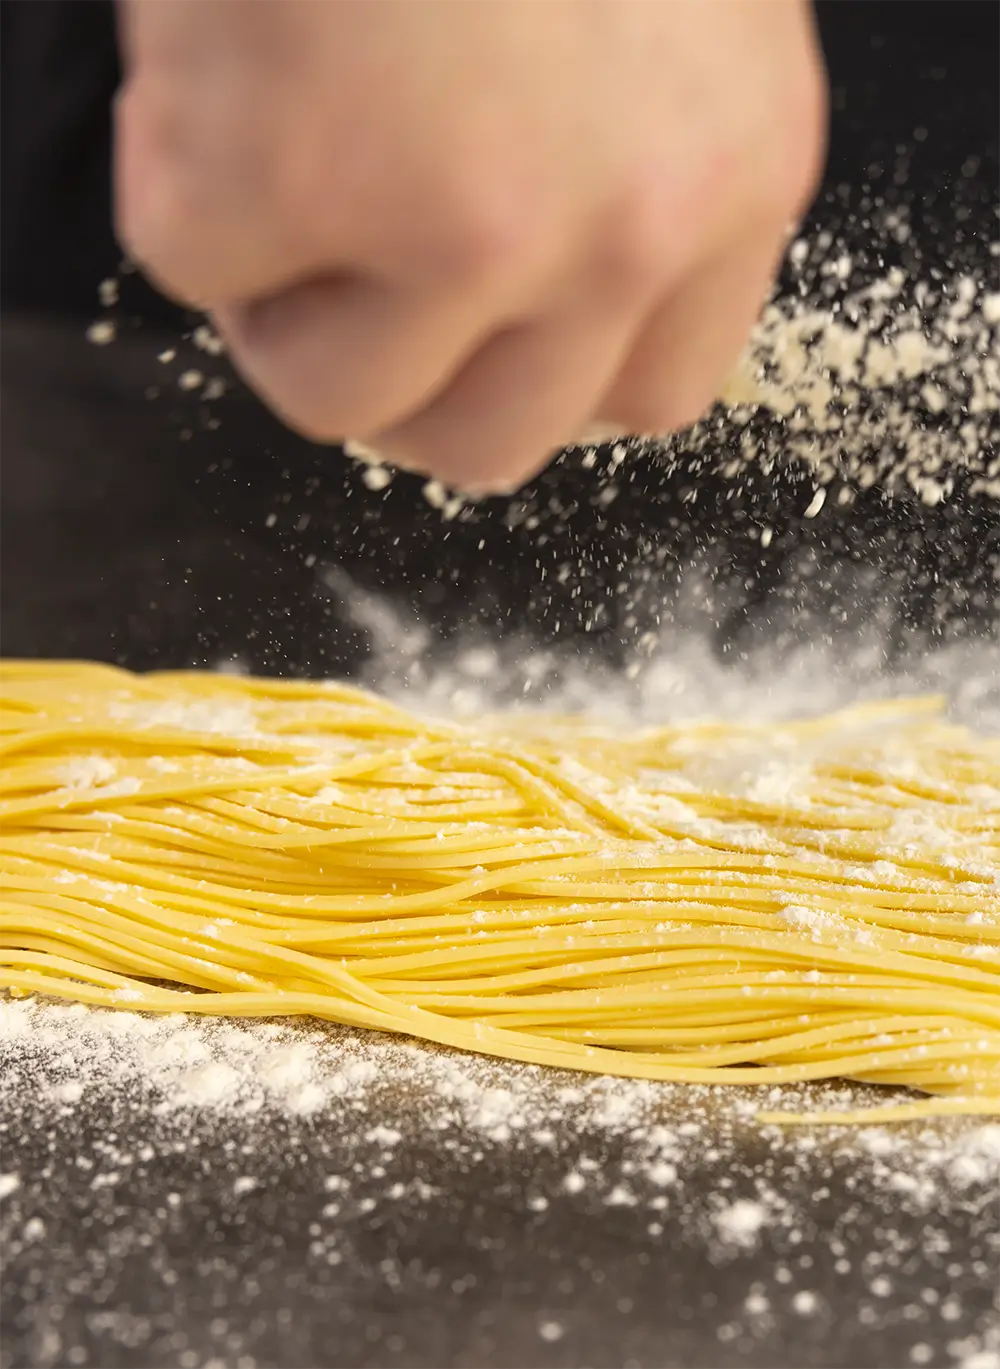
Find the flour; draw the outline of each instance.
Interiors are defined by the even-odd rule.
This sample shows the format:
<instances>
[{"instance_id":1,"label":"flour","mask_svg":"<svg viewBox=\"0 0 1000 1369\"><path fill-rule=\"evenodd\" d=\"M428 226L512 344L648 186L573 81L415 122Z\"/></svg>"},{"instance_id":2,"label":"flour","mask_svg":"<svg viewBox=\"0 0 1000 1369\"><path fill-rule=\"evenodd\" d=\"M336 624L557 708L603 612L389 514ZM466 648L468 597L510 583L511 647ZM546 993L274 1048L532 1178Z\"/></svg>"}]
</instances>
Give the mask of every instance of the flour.
<instances>
[{"instance_id":1,"label":"flour","mask_svg":"<svg viewBox=\"0 0 1000 1369\"><path fill-rule=\"evenodd\" d=\"M804 928L817 932L830 925L830 917L821 910L816 910L800 905L787 905L779 910L778 916L781 920L797 928Z\"/></svg>"},{"instance_id":2,"label":"flour","mask_svg":"<svg viewBox=\"0 0 1000 1369\"><path fill-rule=\"evenodd\" d=\"M114 1221L127 1259L129 1230L141 1218L171 1250L177 1222L194 1220L205 1173L236 1221L268 1225L273 1203L294 1202L304 1165L312 1175L301 1259L306 1276L343 1266L368 1269L379 1287L393 1289L410 1275L391 1247L401 1223L436 1223L456 1175L468 1175L490 1205L514 1201L514 1222L601 1222L626 1231L635 1222L649 1253L667 1241L727 1272L720 1283L719 1341L739 1346L776 1335L788 1315L822 1325L835 1301L819 1278L820 1256L829 1251L827 1277L841 1280L858 1268L871 1299L858 1307L859 1322L874 1329L900 1312L894 1290L916 1261L934 1273L913 1316L912 1364L930 1363L919 1346L948 1343L951 1362L992 1369L993 1340L965 1316L960 1292L974 1272L950 1252L941 1213L955 1209L970 1223L1000 1197L1000 1126L968 1119L885 1127L780 1129L757 1124L756 1111L864 1107L886 1094L857 1084L753 1088L665 1085L578 1075L448 1051L402 1038L305 1021L225 1022L183 1013L159 1018L25 999L0 1002L0 1059L6 1135L73 1136L74 1187ZM10 1256L41 1240L37 1194L47 1190L35 1170L0 1177ZM535 1323L539 1339L554 1344L573 1329L557 1300ZM854 1236L861 1203L880 1214L858 1249ZM114 1334L142 1337L122 1313ZM157 1191L159 1207L147 1212L146 1192ZM63 1363L55 1349L45 1363Z\"/></svg>"},{"instance_id":3,"label":"flour","mask_svg":"<svg viewBox=\"0 0 1000 1369\"><path fill-rule=\"evenodd\" d=\"M719 656L706 632L684 630L685 616L705 600L703 569L695 566L677 592L674 617L661 624L655 565L649 579L653 625L629 639L622 662L607 664L597 657L582 663L576 646L540 648L534 633L514 633L502 639L469 628L438 650L426 618L409 604L362 588L339 565L327 564L319 573L349 624L365 634L370 651L360 679L366 686L427 716L466 720L502 709L523 714L541 709L587 714L607 724L638 728L706 718L764 723L831 712L863 700L928 693L944 695L955 720L993 734L1000 724L1000 686L995 643L987 638L949 640L931 645L923 635L887 669L888 640L893 630L893 613L874 596L885 593L884 578L878 573L844 590L870 602L864 627L853 640L832 642L828 631L804 637L798 627L787 642L775 638L742 652L738 669ZM810 775L798 756L776 758L770 749L744 755L719 774L719 784L763 801L780 801L800 794ZM641 599L643 578L638 567L636 593Z\"/></svg>"},{"instance_id":4,"label":"flour","mask_svg":"<svg viewBox=\"0 0 1000 1369\"><path fill-rule=\"evenodd\" d=\"M339 1117L369 1144L390 1158L417 1126L429 1128L448 1145L551 1149L568 1126L577 1134L627 1142L630 1159L618 1178L600 1178L600 1167L586 1154L557 1183L571 1197L595 1187L610 1207L683 1199L685 1171L709 1139L720 1161L762 1133L755 1112L860 1108L877 1099L877 1093L856 1083L762 1088L692 1086L575 1075L435 1048L402 1038L308 1022L237 1022L179 1014L157 1016L24 999L0 1001L0 1061L7 1093L17 1096L18 1080L30 1080L31 1104L66 1119L99 1096L116 1108L146 1107L173 1127L185 1118ZM774 1154L851 1156L857 1168L897 1201L928 1212L944 1193L973 1194L1000 1188L1000 1125L942 1122L929 1125L820 1131L763 1129ZM735 1194L715 1207L709 1223L716 1239L736 1247L753 1243L766 1227L790 1229L804 1216L786 1209L781 1193L759 1178L752 1196ZM344 1190L344 1176L330 1175L328 1192ZM6 1175L0 1193L13 1193L18 1176Z\"/></svg>"},{"instance_id":5,"label":"flour","mask_svg":"<svg viewBox=\"0 0 1000 1369\"><path fill-rule=\"evenodd\" d=\"M786 288L763 311L741 364L724 389L722 405L692 429L675 437L617 438L606 430L581 444L583 466L593 466L597 442L614 444L608 479L596 496L599 507L610 507L619 493L614 476L631 451L655 451L668 465L682 453L710 458L713 450L728 451L735 430L740 454L724 473L738 485L742 466L798 463L812 490L802 517L817 518L833 481L844 479L863 489L876 482L888 495L914 494L931 507L944 502L961 486L970 494L1000 499L1000 455L996 449L1000 405L1000 293L989 289L987 279L959 271L948 280L895 267L870 280L871 262L879 259L880 243L872 240L864 253L838 252L831 234L795 241L788 255ZM393 473L372 450L349 442L347 452L362 464L361 478L370 489L384 490ZM454 518L464 502L435 480L423 485L424 499L446 519ZM771 428L750 422L755 412L770 415ZM769 545L773 531L766 528L761 547ZM886 218L883 232L899 230Z\"/></svg>"},{"instance_id":6,"label":"flour","mask_svg":"<svg viewBox=\"0 0 1000 1369\"><path fill-rule=\"evenodd\" d=\"M707 418L682 444L704 450L706 442L720 443L726 421L748 422L753 407L766 409L776 420L771 429L747 426L739 458L728 474L738 483L740 464L800 462L804 474L811 468L817 483L804 517L816 517L823 505L827 486L843 479L862 489L876 483L889 496L912 493L934 506L961 489L971 496L1000 497L1000 456L996 450L1000 409L1000 352L996 301L985 280L962 272L949 279L925 279L897 268L863 284L878 244L852 262L850 272L828 270L832 240L821 233L815 240L798 242L790 254L792 287L765 308L741 368L726 394L730 417ZM671 443L663 451L670 460Z\"/></svg>"},{"instance_id":7,"label":"flour","mask_svg":"<svg viewBox=\"0 0 1000 1369\"><path fill-rule=\"evenodd\" d=\"M63 784L70 788L89 788L108 783L116 776L116 766L109 758L96 754L89 756L80 756L67 764L59 778Z\"/></svg>"},{"instance_id":8,"label":"flour","mask_svg":"<svg viewBox=\"0 0 1000 1369\"><path fill-rule=\"evenodd\" d=\"M117 720L138 728L177 730L218 735L249 741L260 736L252 704L248 701L206 699L193 702L175 701L150 703L129 701L109 704L109 714ZM238 761L245 766L254 764L240 756Z\"/></svg>"},{"instance_id":9,"label":"flour","mask_svg":"<svg viewBox=\"0 0 1000 1369\"><path fill-rule=\"evenodd\" d=\"M370 491L376 491L383 490L391 483L392 475L390 471L381 465L366 465L361 474L362 481Z\"/></svg>"},{"instance_id":10,"label":"flour","mask_svg":"<svg viewBox=\"0 0 1000 1369\"><path fill-rule=\"evenodd\" d=\"M715 1225L720 1236L725 1242L742 1247L751 1247L756 1244L761 1230L767 1222L768 1216L767 1208L762 1203L741 1199L721 1209L715 1216Z\"/></svg>"},{"instance_id":11,"label":"flour","mask_svg":"<svg viewBox=\"0 0 1000 1369\"><path fill-rule=\"evenodd\" d=\"M114 321L106 319L93 322L88 328L86 335L88 342L97 346L105 346L115 341L117 334L117 329Z\"/></svg>"}]
</instances>

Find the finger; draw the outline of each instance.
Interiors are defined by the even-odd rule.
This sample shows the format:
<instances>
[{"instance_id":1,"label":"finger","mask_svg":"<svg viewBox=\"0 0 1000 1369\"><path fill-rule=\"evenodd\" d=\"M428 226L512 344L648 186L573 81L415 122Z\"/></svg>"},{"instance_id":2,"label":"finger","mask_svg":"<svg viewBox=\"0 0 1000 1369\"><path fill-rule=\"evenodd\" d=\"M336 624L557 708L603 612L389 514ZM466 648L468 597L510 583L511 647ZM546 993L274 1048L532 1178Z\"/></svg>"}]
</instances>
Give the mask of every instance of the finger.
<instances>
[{"instance_id":1,"label":"finger","mask_svg":"<svg viewBox=\"0 0 1000 1369\"><path fill-rule=\"evenodd\" d=\"M475 348L476 301L464 295L436 296L433 301L359 276L328 277L289 288L270 298L217 310L214 315L235 363L251 384L293 428L318 441L358 437L390 426L429 401Z\"/></svg>"},{"instance_id":2,"label":"finger","mask_svg":"<svg viewBox=\"0 0 1000 1369\"><path fill-rule=\"evenodd\" d=\"M558 448L576 439L593 413L595 402L616 374L636 332L639 313L596 308L586 311L577 305L541 322L515 326L495 334L468 362L441 395L404 422L370 436L371 445L383 455L471 492L514 488L547 463Z\"/></svg>"},{"instance_id":3,"label":"finger","mask_svg":"<svg viewBox=\"0 0 1000 1369\"><path fill-rule=\"evenodd\" d=\"M274 7L204 4L202 0L130 0L120 6L119 34L125 77L115 102L115 226L124 248L170 296L201 306L270 291L306 273L303 215L279 214L285 188L296 180L304 140L287 137L288 103L271 88L264 94L254 48L260 41L257 20L266 27Z\"/></svg>"},{"instance_id":4,"label":"finger","mask_svg":"<svg viewBox=\"0 0 1000 1369\"><path fill-rule=\"evenodd\" d=\"M780 254L779 234L767 234L725 256L715 259L690 276L660 306L647 321L609 391L600 400L599 418L632 433L653 433L679 430L700 418L718 398L747 341L770 290Z\"/></svg>"},{"instance_id":5,"label":"finger","mask_svg":"<svg viewBox=\"0 0 1000 1369\"><path fill-rule=\"evenodd\" d=\"M265 157L256 154L253 139L213 139L205 129L200 147L193 147L191 122L177 111L175 95L152 79L126 83L115 104L115 231L124 250L168 296L197 307L274 291L308 269L311 247L293 221L270 212L277 198ZM207 119L208 128L218 132L216 119Z\"/></svg>"}]
</instances>

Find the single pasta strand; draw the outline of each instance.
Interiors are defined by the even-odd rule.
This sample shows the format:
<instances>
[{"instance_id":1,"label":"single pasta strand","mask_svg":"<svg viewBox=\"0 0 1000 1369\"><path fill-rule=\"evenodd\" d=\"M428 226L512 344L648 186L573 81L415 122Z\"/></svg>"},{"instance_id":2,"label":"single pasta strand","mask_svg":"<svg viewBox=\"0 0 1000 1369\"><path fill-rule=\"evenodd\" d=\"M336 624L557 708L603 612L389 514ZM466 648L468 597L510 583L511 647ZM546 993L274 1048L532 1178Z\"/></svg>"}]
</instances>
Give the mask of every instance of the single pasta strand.
<instances>
[{"instance_id":1,"label":"single pasta strand","mask_svg":"<svg viewBox=\"0 0 1000 1369\"><path fill-rule=\"evenodd\" d=\"M134 674L88 662L7 662L0 665L0 986L113 1008L251 1016L304 1014L531 1063L675 1082L784 1084L845 1077L932 1095L860 1112L820 1114L833 1123L1000 1112L1000 744L944 721L942 699L879 700L828 716L779 724L705 722L620 733L575 716L493 715L470 725L426 720L361 690L334 683L259 680L193 672ZM771 1111L760 1120L785 1124L817 1118Z\"/></svg>"}]
</instances>

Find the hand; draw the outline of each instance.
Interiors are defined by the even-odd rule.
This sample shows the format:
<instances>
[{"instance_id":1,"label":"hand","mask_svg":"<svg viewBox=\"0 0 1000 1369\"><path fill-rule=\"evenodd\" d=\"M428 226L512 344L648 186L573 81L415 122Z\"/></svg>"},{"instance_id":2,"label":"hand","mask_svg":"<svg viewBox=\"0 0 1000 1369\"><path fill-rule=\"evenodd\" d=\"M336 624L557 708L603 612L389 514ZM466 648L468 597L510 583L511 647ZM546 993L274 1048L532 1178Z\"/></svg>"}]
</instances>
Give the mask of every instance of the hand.
<instances>
[{"instance_id":1,"label":"hand","mask_svg":"<svg viewBox=\"0 0 1000 1369\"><path fill-rule=\"evenodd\" d=\"M516 484L594 423L620 431L664 432L693 422L714 399L748 337L794 220L809 200L820 168L825 126L824 82L809 9L801 0L125 0L122 14L126 75L117 110L117 196L121 240L169 294L212 312L242 373L291 425L317 440L357 439L391 458L470 489Z\"/></svg>"}]
</instances>

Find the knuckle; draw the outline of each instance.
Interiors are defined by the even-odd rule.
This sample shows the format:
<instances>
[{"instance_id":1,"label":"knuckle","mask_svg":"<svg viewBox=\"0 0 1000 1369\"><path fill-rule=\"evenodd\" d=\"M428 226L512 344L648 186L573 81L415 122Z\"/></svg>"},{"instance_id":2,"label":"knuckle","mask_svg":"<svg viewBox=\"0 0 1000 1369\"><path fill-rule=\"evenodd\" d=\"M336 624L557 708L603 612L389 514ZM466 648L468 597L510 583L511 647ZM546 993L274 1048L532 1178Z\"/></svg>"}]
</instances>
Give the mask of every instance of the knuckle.
<instances>
[{"instance_id":1,"label":"knuckle","mask_svg":"<svg viewBox=\"0 0 1000 1369\"><path fill-rule=\"evenodd\" d=\"M296 359L287 357L280 317L276 317L268 304L234 305L215 312L213 317L235 367L291 429L311 441L321 443L335 442L346 435L337 421L329 392L306 367L296 364Z\"/></svg>"},{"instance_id":2,"label":"knuckle","mask_svg":"<svg viewBox=\"0 0 1000 1369\"><path fill-rule=\"evenodd\" d=\"M605 224L598 251L603 270L619 291L627 295L643 295L660 286L673 268L677 235L671 233L661 197L656 192L655 178L645 177L619 200Z\"/></svg>"},{"instance_id":3,"label":"knuckle","mask_svg":"<svg viewBox=\"0 0 1000 1369\"><path fill-rule=\"evenodd\" d=\"M352 428L339 420L340 415L332 410L324 395L278 378L269 383L259 372L255 375L248 370L258 390L266 398L273 409L291 430L312 443L328 445L344 441L352 437Z\"/></svg>"},{"instance_id":4,"label":"knuckle","mask_svg":"<svg viewBox=\"0 0 1000 1369\"><path fill-rule=\"evenodd\" d=\"M193 302L198 292L198 282L191 278L186 247L192 241L192 227L203 220L203 207L192 180L176 157L170 155L155 116L125 91L116 111L115 229L123 250L150 274L167 293L186 302Z\"/></svg>"},{"instance_id":5,"label":"knuckle","mask_svg":"<svg viewBox=\"0 0 1000 1369\"><path fill-rule=\"evenodd\" d=\"M277 411L281 413L288 427L307 441L317 445L337 445L349 439L342 428L329 421L328 416L316 411L283 410L276 404Z\"/></svg>"},{"instance_id":6,"label":"knuckle","mask_svg":"<svg viewBox=\"0 0 1000 1369\"><path fill-rule=\"evenodd\" d=\"M143 269L163 292L183 304L198 307L210 297L207 283L191 261L186 245L191 237L186 228L197 214L193 204L171 175L151 167L139 185L123 193L118 232L121 243L132 260Z\"/></svg>"},{"instance_id":7,"label":"knuckle","mask_svg":"<svg viewBox=\"0 0 1000 1369\"><path fill-rule=\"evenodd\" d=\"M242 368L250 380L288 427L308 441L319 444L330 444L340 442L351 436L322 393L280 376L270 376L266 367L258 367L251 364Z\"/></svg>"},{"instance_id":8,"label":"knuckle","mask_svg":"<svg viewBox=\"0 0 1000 1369\"><path fill-rule=\"evenodd\" d=\"M139 78L126 84L116 104L115 226L121 245L149 274L160 288L183 303L201 306L228 294L249 293L255 282L243 280L260 238L262 224L280 198L271 144L259 135L255 116L248 115L241 128L225 104L197 129L174 92L155 80ZM238 277L242 288L234 291L233 280Z\"/></svg>"},{"instance_id":9,"label":"knuckle","mask_svg":"<svg viewBox=\"0 0 1000 1369\"><path fill-rule=\"evenodd\" d=\"M714 396L711 391L680 390L664 407L660 421L662 430L669 432L680 432L690 428L705 416L712 403Z\"/></svg>"},{"instance_id":10,"label":"knuckle","mask_svg":"<svg viewBox=\"0 0 1000 1369\"><path fill-rule=\"evenodd\" d=\"M827 143L828 96L825 76L818 58L804 64L796 80L786 86L781 107L778 112L779 124L773 135L773 144L778 154L772 161L775 195L796 215L808 206L822 177Z\"/></svg>"},{"instance_id":11,"label":"knuckle","mask_svg":"<svg viewBox=\"0 0 1000 1369\"><path fill-rule=\"evenodd\" d=\"M662 386L621 396L611 407L614 413L609 413L607 421L614 421L627 433L643 436L655 436L683 431L697 422L705 413L711 402L711 396L694 387L685 385L671 385L668 380Z\"/></svg>"},{"instance_id":12,"label":"knuckle","mask_svg":"<svg viewBox=\"0 0 1000 1369\"><path fill-rule=\"evenodd\" d=\"M260 388L271 396L274 407L293 430L315 443L330 444L352 439L367 441L367 426L348 398L342 395L329 393L316 377L304 377L276 369L272 373L265 366L259 373L262 377Z\"/></svg>"},{"instance_id":13,"label":"knuckle","mask_svg":"<svg viewBox=\"0 0 1000 1369\"><path fill-rule=\"evenodd\" d=\"M529 198L504 188L500 179L492 182L481 174L463 179L462 184L451 193L443 196L435 216L434 255L443 271L448 277L476 281L516 272L529 256L539 237L538 217Z\"/></svg>"},{"instance_id":14,"label":"knuckle","mask_svg":"<svg viewBox=\"0 0 1000 1369\"><path fill-rule=\"evenodd\" d=\"M115 102L115 200L114 205L116 234L125 251L139 261L144 251L149 228L145 211L148 202L149 158L142 153L140 142L142 132L132 84L128 82L120 92Z\"/></svg>"}]
</instances>

